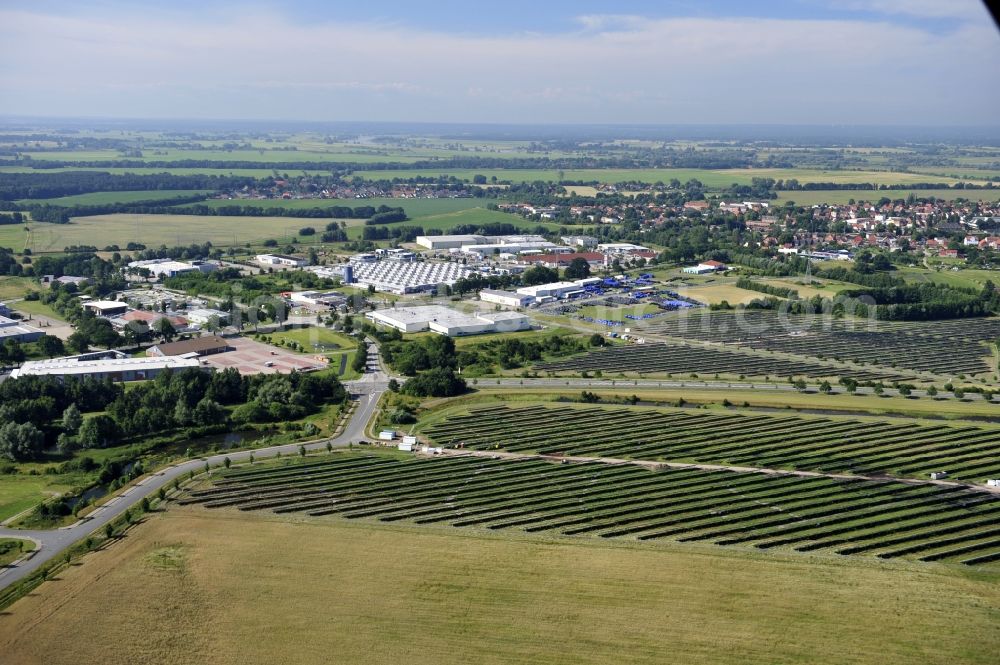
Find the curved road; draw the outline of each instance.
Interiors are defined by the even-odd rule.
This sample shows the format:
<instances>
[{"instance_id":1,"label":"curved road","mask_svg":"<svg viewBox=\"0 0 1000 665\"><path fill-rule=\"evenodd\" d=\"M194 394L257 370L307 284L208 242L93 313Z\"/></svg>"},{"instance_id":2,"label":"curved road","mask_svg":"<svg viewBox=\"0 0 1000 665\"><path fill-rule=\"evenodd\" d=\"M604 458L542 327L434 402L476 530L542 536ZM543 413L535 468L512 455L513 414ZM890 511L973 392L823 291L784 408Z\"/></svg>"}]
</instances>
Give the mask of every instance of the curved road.
<instances>
[{"instance_id":1,"label":"curved road","mask_svg":"<svg viewBox=\"0 0 1000 665\"><path fill-rule=\"evenodd\" d=\"M160 470L131 486L91 513L87 518L67 527L50 530L28 530L0 528L0 537L26 538L36 542L36 553L28 559L0 570L0 589L24 578L57 556L67 548L103 527L120 516L128 509L140 503L143 497L149 497L162 488L168 488L177 477L186 479L190 471L203 472L205 461L214 466L222 464L227 456L234 462L247 461L251 454L258 460L281 455L296 454L301 443L235 452L227 452L186 461ZM338 436L303 444L307 450L325 449L328 442L335 447L346 447L350 443L365 440L365 429L376 409L381 395L385 391L390 377L383 372L376 347L370 347L368 363L365 374L358 380L344 383L357 403L357 407Z\"/></svg>"}]
</instances>

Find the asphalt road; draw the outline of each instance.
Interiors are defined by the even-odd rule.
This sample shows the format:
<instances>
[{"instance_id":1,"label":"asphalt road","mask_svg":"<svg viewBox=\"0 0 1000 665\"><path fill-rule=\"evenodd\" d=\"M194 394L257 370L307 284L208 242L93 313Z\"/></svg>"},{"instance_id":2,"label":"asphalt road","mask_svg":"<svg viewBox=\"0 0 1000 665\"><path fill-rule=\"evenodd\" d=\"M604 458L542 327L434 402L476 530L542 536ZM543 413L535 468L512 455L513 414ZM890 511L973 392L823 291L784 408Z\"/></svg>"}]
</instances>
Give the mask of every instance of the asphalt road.
<instances>
[{"instance_id":1,"label":"asphalt road","mask_svg":"<svg viewBox=\"0 0 1000 665\"><path fill-rule=\"evenodd\" d=\"M0 537L28 538L36 543L36 553L32 557L17 564L0 569L0 589L26 577L71 546L120 516L128 509L140 503L143 497L155 495L159 489L169 487L177 477L186 479L190 471L202 473L206 461L213 466L221 465L227 456L233 462L247 461L251 454L258 460L274 457L279 453L284 456L297 453L300 443L236 452L227 452L187 461L161 470L137 483L92 512L88 518L70 526L52 530L25 530L0 527ZM381 371L381 365L376 347L370 347L368 369L360 379L345 384L358 405L340 435L303 445L308 450L325 449L328 443L340 449L351 443L366 440L365 429L376 409L381 395L387 388L389 377Z\"/></svg>"}]
</instances>

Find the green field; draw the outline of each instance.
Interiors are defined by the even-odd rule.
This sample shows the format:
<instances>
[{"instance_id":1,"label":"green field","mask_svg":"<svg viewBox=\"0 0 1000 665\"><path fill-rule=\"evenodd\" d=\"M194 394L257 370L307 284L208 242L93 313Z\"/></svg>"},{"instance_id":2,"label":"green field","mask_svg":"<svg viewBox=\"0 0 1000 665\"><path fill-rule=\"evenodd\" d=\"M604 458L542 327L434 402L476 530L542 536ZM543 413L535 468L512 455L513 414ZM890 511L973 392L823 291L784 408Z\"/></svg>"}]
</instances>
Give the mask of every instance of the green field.
<instances>
[{"instance_id":1,"label":"green field","mask_svg":"<svg viewBox=\"0 0 1000 665\"><path fill-rule=\"evenodd\" d=\"M355 340L351 337L326 328L313 326L306 328L296 328L265 334L265 341L272 343L284 342L287 346L288 342L294 342L307 349L302 353L311 353L354 349L357 345Z\"/></svg>"},{"instance_id":2,"label":"green field","mask_svg":"<svg viewBox=\"0 0 1000 665\"><path fill-rule=\"evenodd\" d=\"M44 499L54 495L67 492L82 480L82 474L56 475L30 475L26 473L9 474L0 477L0 521L5 520L33 507Z\"/></svg>"},{"instance_id":3,"label":"green field","mask_svg":"<svg viewBox=\"0 0 1000 665\"><path fill-rule=\"evenodd\" d=\"M321 231L325 225L336 220L325 218L171 215L156 215L122 213L74 218L69 224L34 223L30 225L31 237L28 247L36 252L54 252L72 245L93 245L99 248L116 244L123 247L129 242L139 242L149 247L183 245L209 241L218 246L240 245L249 242L258 243L269 238L294 239L300 228L311 226ZM473 199L437 199L413 201L405 206L412 219L396 226L421 226L425 229L447 230L457 225L495 222L508 223L520 228L544 227L558 230L558 224L530 222L514 215L485 209ZM21 250L25 245L25 231L22 225L0 225L0 246ZM346 220L350 239L362 238L364 219ZM321 233L301 240L319 244ZM379 201L400 202L395 199L375 199Z\"/></svg>"},{"instance_id":4,"label":"green field","mask_svg":"<svg viewBox=\"0 0 1000 665\"><path fill-rule=\"evenodd\" d=\"M32 278L8 276L0 276L0 301L4 301L21 297L30 290L38 290L38 284Z\"/></svg>"},{"instance_id":5,"label":"green field","mask_svg":"<svg viewBox=\"0 0 1000 665\"><path fill-rule=\"evenodd\" d=\"M11 308L23 313L31 315L38 315L57 320L62 320L62 316L57 313L48 305L38 300L21 300L12 304Z\"/></svg>"},{"instance_id":6,"label":"green field","mask_svg":"<svg viewBox=\"0 0 1000 665\"><path fill-rule=\"evenodd\" d=\"M99 662L145 665L187 662L197 653L220 665L287 665L326 662L364 663L603 664L607 663L768 664L992 663L1000 642L1000 587L996 573L899 562L874 563L859 558L766 554L688 544L655 546L585 539L514 536L483 531L405 527L344 520L290 520L261 514L174 508L151 517L105 549L89 555L7 609L0 626L0 648L9 662L60 665Z\"/></svg>"},{"instance_id":7,"label":"green field","mask_svg":"<svg viewBox=\"0 0 1000 665\"><path fill-rule=\"evenodd\" d=\"M469 181L477 174L515 182L530 182L538 180L556 182L562 180L613 183L636 181L651 183L660 182L666 183L675 178L683 183L690 179L697 179L710 188L722 188L735 184L750 184L753 177L764 177L777 179L796 179L803 183L812 182L901 184L927 181L927 175L880 171L828 171L813 169L721 169L715 170L695 169L601 169L563 170L561 176L559 170L503 169L449 169L356 171L352 174L371 180L423 177L442 175L452 176ZM958 181L950 178L940 178L941 182L953 183Z\"/></svg>"},{"instance_id":8,"label":"green field","mask_svg":"<svg viewBox=\"0 0 1000 665\"><path fill-rule=\"evenodd\" d=\"M195 175L199 174L223 176L232 176L262 178L270 177L275 173L273 168L215 168L193 167L96 167L92 168L76 167L62 167L39 169L23 165L16 166L0 166L0 173L51 173L89 171L103 172L118 175L127 173L141 175L146 175L167 173L174 175ZM308 174L315 174L328 175L329 171L321 170L283 170L282 173L287 173L291 175Z\"/></svg>"},{"instance_id":9,"label":"green field","mask_svg":"<svg viewBox=\"0 0 1000 665\"><path fill-rule=\"evenodd\" d=\"M115 203L129 203L141 201L155 201L210 193L214 190L152 190L150 191L126 191L98 192L46 199L26 199L17 202L21 204L45 204L62 206L85 205L99 205Z\"/></svg>"},{"instance_id":10,"label":"green field","mask_svg":"<svg viewBox=\"0 0 1000 665\"><path fill-rule=\"evenodd\" d=\"M24 539L4 538L0 538L0 568L21 557L24 553L31 552L35 547L33 541Z\"/></svg>"}]
</instances>

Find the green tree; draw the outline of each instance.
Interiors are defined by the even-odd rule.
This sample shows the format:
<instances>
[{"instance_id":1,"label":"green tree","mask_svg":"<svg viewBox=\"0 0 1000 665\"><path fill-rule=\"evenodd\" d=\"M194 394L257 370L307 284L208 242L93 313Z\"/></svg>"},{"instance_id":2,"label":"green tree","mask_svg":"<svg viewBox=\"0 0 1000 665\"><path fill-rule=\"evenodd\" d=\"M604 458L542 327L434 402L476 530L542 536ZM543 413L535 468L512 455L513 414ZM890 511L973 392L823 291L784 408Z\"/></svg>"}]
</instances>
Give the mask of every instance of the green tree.
<instances>
[{"instance_id":1,"label":"green tree","mask_svg":"<svg viewBox=\"0 0 1000 665\"><path fill-rule=\"evenodd\" d=\"M62 417L62 426L66 433L71 434L76 434L81 426L83 421L82 415L75 403L71 403L64 411Z\"/></svg>"},{"instance_id":2,"label":"green tree","mask_svg":"<svg viewBox=\"0 0 1000 665\"><path fill-rule=\"evenodd\" d=\"M590 276L590 265L587 260L581 257L576 257L571 260L564 273L566 279L573 280L586 278Z\"/></svg>"},{"instance_id":3,"label":"green tree","mask_svg":"<svg viewBox=\"0 0 1000 665\"><path fill-rule=\"evenodd\" d=\"M168 318L164 316L158 319L153 323L152 328L164 341L169 342L176 336L176 329Z\"/></svg>"},{"instance_id":4,"label":"green tree","mask_svg":"<svg viewBox=\"0 0 1000 665\"><path fill-rule=\"evenodd\" d=\"M0 457L15 461L21 461L35 459L40 456L44 448L44 434L32 423L28 422L22 423L8 422L0 427Z\"/></svg>"},{"instance_id":5,"label":"green tree","mask_svg":"<svg viewBox=\"0 0 1000 665\"><path fill-rule=\"evenodd\" d=\"M65 355L65 346L60 338L48 335L44 335L36 341L40 353L50 358L53 357Z\"/></svg>"}]
</instances>

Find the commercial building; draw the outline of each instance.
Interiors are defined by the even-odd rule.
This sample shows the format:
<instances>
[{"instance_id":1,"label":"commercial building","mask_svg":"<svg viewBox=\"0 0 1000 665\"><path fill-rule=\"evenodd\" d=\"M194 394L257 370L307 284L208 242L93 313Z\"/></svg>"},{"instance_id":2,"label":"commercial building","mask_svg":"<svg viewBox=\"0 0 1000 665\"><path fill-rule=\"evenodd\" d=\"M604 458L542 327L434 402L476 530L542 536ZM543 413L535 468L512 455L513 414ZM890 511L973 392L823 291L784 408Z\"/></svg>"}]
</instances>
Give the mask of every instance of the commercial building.
<instances>
[{"instance_id":1,"label":"commercial building","mask_svg":"<svg viewBox=\"0 0 1000 665\"><path fill-rule=\"evenodd\" d=\"M221 326L228 325L230 319L230 314L224 311L208 308L197 308L185 311L185 316L189 322L200 326L207 325L214 316Z\"/></svg>"},{"instance_id":2,"label":"commercial building","mask_svg":"<svg viewBox=\"0 0 1000 665\"><path fill-rule=\"evenodd\" d=\"M537 300L541 298L548 297L560 298L571 292L580 290L582 286L575 282L556 282L554 283L524 287L518 289L517 293L521 295L529 297L533 300Z\"/></svg>"},{"instance_id":3,"label":"commercial building","mask_svg":"<svg viewBox=\"0 0 1000 665\"><path fill-rule=\"evenodd\" d=\"M226 340L217 336L206 336L156 345L151 347L145 352L148 357L171 357L178 356L189 357L211 355L232 350L232 348Z\"/></svg>"},{"instance_id":4,"label":"commercial building","mask_svg":"<svg viewBox=\"0 0 1000 665\"><path fill-rule=\"evenodd\" d=\"M125 314L129 308L127 302L100 300L96 301L85 302L81 305L85 309L89 309L99 316L108 317L119 316Z\"/></svg>"},{"instance_id":5,"label":"commercial building","mask_svg":"<svg viewBox=\"0 0 1000 665\"><path fill-rule=\"evenodd\" d=\"M605 255L597 252L573 252L575 253L541 254L536 254L521 256L519 260L523 263L537 265L544 265L548 267L563 267L568 266L574 259L582 259L592 266L597 266L605 264Z\"/></svg>"},{"instance_id":6,"label":"commercial building","mask_svg":"<svg viewBox=\"0 0 1000 665\"><path fill-rule=\"evenodd\" d=\"M726 264L713 260L700 263L695 266L691 266L683 268L683 272L689 274L708 274L726 270L727 268Z\"/></svg>"},{"instance_id":7,"label":"commercial building","mask_svg":"<svg viewBox=\"0 0 1000 665\"><path fill-rule=\"evenodd\" d=\"M131 310L120 316L111 319L111 323L115 328L120 330L125 328L129 323L137 323L142 324L147 327L153 327L155 323L161 319L167 319L176 331L181 331L188 328L188 321L184 318L179 316L162 313L143 310Z\"/></svg>"},{"instance_id":8,"label":"commercial building","mask_svg":"<svg viewBox=\"0 0 1000 665\"><path fill-rule=\"evenodd\" d=\"M293 304L317 309L322 308L337 308L342 306L347 303L347 298L344 294L332 291L328 292L315 291L311 291L291 292L286 295Z\"/></svg>"},{"instance_id":9,"label":"commercial building","mask_svg":"<svg viewBox=\"0 0 1000 665\"><path fill-rule=\"evenodd\" d=\"M11 378L27 376L47 376L104 379L110 378L115 381L130 381L151 379L165 371L176 371L188 368L204 368L197 358L178 357L116 358L93 358L94 354L25 362L21 367L12 371Z\"/></svg>"},{"instance_id":10,"label":"commercial building","mask_svg":"<svg viewBox=\"0 0 1000 665\"><path fill-rule=\"evenodd\" d=\"M509 332L529 329L530 325L528 318L524 315L512 312L499 312L467 314L442 306L426 306L380 310L368 313L366 317L377 324L393 327L405 333L421 332L427 330L452 337L497 332Z\"/></svg>"},{"instance_id":11,"label":"commercial building","mask_svg":"<svg viewBox=\"0 0 1000 665\"><path fill-rule=\"evenodd\" d=\"M485 236L473 235L442 235L440 236L417 236L415 239L416 244L432 250L443 250L457 248L467 245L484 244L488 241Z\"/></svg>"},{"instance_id":12,"label":"commercial building","mask_svg":"<svg viewBox=\"0 0 1000 665\"><path fill-rule=\"evenodd\" d=\"M308 260L301 258L287 255L275 254L263 254L255 256L255 260L259 265L290 267L302 267L308 265Z\"/></svg>"},{"instance_id":13,"label":"commercial building","mask_svg":"<svg viewBox=\"0 0 1000 665\"><path fill-rule=\"evenodd\" d=\"M12 340L22 343L27 343L34 342L45 334L42 330L13 319L8 318L4 316L0 316L0 345L8 340Z\"/></svg>"},{"instance_id":14,"label":"commercial building","mask_svg":"<svg viewBox=\"0 0 1000 665\"><path fill-rule=\"evenodd\" d=\"M596 247L598 243L597 239L591 236L584 236L565 236L561 237L561 241L566 245L573 247L581 247L585 248Z\"/></svg>"},{"instance_id":15,"label":"commercial building","mask_svg":"<svg viewBox=\"0 0 1000 665\"><path fill-rule=\"evenodd\" d=\"M542 236L532 235L486 236L474 235L448 235L446 236L419 236L414 240L418 244L433 250L446 250L472 254L482 257L489 257L504 254L516 255L521 253L557 250L559 246L547 241Z\"/></svg>"},{"instance_id":16,"label":"commercial building","mask_svg":"<svg viewBox=\"0 0 1000 665\"><path fill-rule=\"evenodd\" d=\"M375 254L380 258L396 261L414 261L416 256L414 253L407 250L396 248L381 248L375 250Z\"/></svg>"},{"instance_id":17,"label":"commercial building","mask_svg":"<svg viewBox=\"0 0 1000 665\"><path fill-rule=\"evenodd\" d=\"M161 278L173 277L181 274L197 272L206 273L214 271L217 266L213 263L202 261L181 262L170 259L153 259L129 262L128 269L134 269L145 268L154 276Z\"/></svg>"},{"instance_id":18,"label":"commercial building","mask_svg":"<svg viewBox=\"0 0 1000 665\"><path fill-rule=\"evenodd\" d=\"M483 289L479 293L480 300L501 305L508 307L523 307L527 305L531 302L532 298L528 296L508 291L487 289Z\"/></svg>"}]
</instances>

